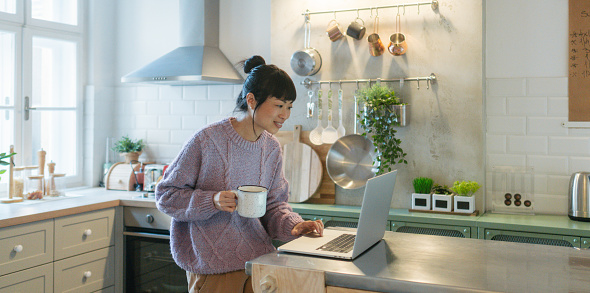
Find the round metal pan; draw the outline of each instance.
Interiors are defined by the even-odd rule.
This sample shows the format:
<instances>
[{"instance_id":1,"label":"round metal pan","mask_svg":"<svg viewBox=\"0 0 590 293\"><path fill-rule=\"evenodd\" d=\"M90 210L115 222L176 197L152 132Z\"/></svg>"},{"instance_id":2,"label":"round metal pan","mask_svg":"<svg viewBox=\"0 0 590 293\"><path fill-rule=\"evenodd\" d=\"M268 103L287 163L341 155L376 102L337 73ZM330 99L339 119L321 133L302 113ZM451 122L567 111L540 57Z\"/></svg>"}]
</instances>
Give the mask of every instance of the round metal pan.
<instances>
[{"instance_id":1,"label":"round metal pan","mask_svg":"<svg viewBox=\"0 0 590 293\"><path fill-rule=\"evenodd\" d=\"M295 73L301 76L308 76L316 74L320 69L322 64L322 60L320 55L318 51L312 48L305 48L307 49L297 51L292 55L290 63L292 68Z\"/></svg>"},{"instance_id":2,"label":"round metal pan","mask_svg":"<svg viewBox=\"0 0 590 293\"><path fill-rule=\"evenodd\" d=\"M376 156L373 143L370 139L364 136L356 134L350 134L340 138L333 144L328 152L326 160L326 165L327 171L331 179L339 186L345 189L355 189L363 187L369 179L375 176L377 169L373 164L373 161Z\"/></svg>"}]
</instances>

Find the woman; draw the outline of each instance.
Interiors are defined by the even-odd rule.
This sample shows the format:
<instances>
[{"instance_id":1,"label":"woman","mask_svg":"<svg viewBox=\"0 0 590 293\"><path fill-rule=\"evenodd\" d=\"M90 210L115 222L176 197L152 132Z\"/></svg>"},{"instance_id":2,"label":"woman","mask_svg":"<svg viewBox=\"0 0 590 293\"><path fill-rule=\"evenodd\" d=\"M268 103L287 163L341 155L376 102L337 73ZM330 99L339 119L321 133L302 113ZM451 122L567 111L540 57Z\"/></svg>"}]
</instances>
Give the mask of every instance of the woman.
<instances>
[{"instance_id":1,"label":"woman","mask_svg":"<svg viewBox=\"0 0 590 293\"><path fill-rule=\"evenodd\" d=\"M296 94L295 86L287 73L273 65L266 65L262 57L254 56L244 62L244 71L248 74L237 102L236 110L244 114L239 117L228 118L207 126L197 132L184 146L156 188L156 202L158 209L172 217L171 232L171 250L176 263L187 272L190 292L252 292L251 279L244 273L245 262L274 250L270 239L289 241L303 234L313 232L323 235L323 225L321 221L305 221L287 205L288 193L288 184L282 172L282 152L278 141L272 134L277 133L289 116ZM260 218L242 218L236 211L236 195L231 191L242 185L258 185L268 188L266 214Z\"/></svg>"}]
</instances>

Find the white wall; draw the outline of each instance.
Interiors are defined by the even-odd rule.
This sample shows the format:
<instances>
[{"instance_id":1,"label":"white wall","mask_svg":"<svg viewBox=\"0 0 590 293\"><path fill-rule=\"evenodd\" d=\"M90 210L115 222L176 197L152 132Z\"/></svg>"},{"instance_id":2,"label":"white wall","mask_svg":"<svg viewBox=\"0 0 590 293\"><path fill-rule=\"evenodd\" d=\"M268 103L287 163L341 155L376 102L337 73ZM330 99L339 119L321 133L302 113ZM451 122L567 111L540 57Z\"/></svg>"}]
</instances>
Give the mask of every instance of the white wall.
<instances>
[{"instance_id":1,"label":"white wall","mask_svg":"<svg viewBox=\"0 0 590 293\"><path fill-rule=\"evenodd\" d=\"M523 0L514 1L504 0L486 1L486 124L486 147L488 171L495 165L524 166L533 166L535 176L535 209L537 213L567 214L567 194L570 175L574 172L588 169L590 165L590 129L569 129L562 127L561 123L567 121L568 111L567 57L568 43L568 2L560 0L545 1ZM488 183L488 190L492 187ZM488 203L492 198L488 196Z\"/></svg>"}]
</instances>

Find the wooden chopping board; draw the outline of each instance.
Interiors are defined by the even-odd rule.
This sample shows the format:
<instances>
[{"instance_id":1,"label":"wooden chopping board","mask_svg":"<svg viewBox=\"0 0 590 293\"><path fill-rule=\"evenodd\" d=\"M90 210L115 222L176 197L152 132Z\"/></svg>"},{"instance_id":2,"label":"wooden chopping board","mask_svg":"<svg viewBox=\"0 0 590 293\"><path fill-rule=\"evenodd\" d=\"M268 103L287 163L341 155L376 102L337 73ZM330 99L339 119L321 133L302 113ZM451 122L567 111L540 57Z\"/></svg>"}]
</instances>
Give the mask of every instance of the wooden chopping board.
<instances>
[{"instance_id":1,"label":"wooden chopping board","mask_svg":"<svg viewBox=\"0 0 590 293\"><path fill-rule=\"evenodd\" d=\"M322 172L323 174L322 164L318 155L309 145L300 142L301 130L301 125L295 125L293 133L293 141L288 143L283 146L283 172L287 181L289 182L289 202L302 202L307 200L317 191L322 179Z\"/></svg>"}]
</instances>

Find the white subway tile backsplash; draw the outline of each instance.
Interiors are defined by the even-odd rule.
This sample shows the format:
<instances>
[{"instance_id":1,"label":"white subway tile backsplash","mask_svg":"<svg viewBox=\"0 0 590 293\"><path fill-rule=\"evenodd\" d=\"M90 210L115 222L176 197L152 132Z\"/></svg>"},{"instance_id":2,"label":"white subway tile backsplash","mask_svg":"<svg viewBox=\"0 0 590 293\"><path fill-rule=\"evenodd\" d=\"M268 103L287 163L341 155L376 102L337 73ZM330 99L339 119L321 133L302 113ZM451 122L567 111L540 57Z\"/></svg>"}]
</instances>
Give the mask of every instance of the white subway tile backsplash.
<instances>
[{"instance_id":1,"label":"white subway tile backsplash","mask_svg":"<svg viewBox=\"0 0 590 293\"><path fill-rule=\"evenodd\" d=\"M145 101L132 101L129 106L132 111L133 114L136 115L143 115L147 114L147 102ZM121 109L124 110L125 110L125 108ZM129 110L129 108L126 109Z\"/></svg>"},{"instance_id":2,"label":"white subway tile backsplash","mask_svg":"<svg viewBox=\"0 0 590 293\"><path fill-rule=\"evenodd\" d=\"M576 172L583 171L590 172L590 157L569 157L569 174L575 173Z\"/></svg>"},{"instance_id":3,"label":"white subway tile backsplash","mask_svg":"<svg viewBox=\"0 0 590 293\"><path fill-rule=\"evenodd\" d=\"M221 115L217 116L207 116L207 124L209 124L219 121L228 117L229 116L224 116Z\"/></svg>"},{"instance_id":4,"label":"white subway tile backsplash","mask_svg":"<svg viewBox=\"0 0 590 293\"><path fill-rule=\"evenodd\" d=\"M234 114L233 112L236 106L236 105L235 101L231 101L227 100L229 101L220 101L221 105L221 114L230 116L234 116Z\"/></svg>"},{"instance_id":5,"label":"white subway tile backsplash","mask_svg":"<svg viewBox=\"0 0 590 293\"><path fill-rule=\"evenodd\" d=\"M560 77L558 78L527 78L527 95L530 96L563 97L568 95L568 77Z\"/></svg>"},{"instance_id":6,"label":"white subway tile backsplash","mask_svg":"<svg viewBox=\"0 0 590 293\"><path fill-rule=\"evenodd\" d=\"M192 137L195 132L196 131L188 130L172 130L171 133L170 143L173 144L177 144L182 145L186 142Z\"/></svg>"},{"instance_id":7,"label":"white subway tile backsplash","mask_svg":"<svg viewBox=\"0 0 590 293\"><path fill-rule=\"evenodd\" d=\"M208 86L208 100L236 100L236 97L234 95L234 89L233 85L212 85Z\"/></svg>"},{"instance_id":8,"label":"white subway tile backsplash","mask_svg":"<svg viewBox=\"0 0 590 293\"><path fill-rule=\"evenodd\" d=\"M135 100L137 95L137 87L117 87L116 90L116 101L133 100Z\"/></svg>"},{"instance_id":9,"label":"white subway tile backsplash","mask_svg":"<svg viewBox=\"0 0 590 293\"><path fill-rule=\"evenodd\" d=\"M151 130L147 130L147 133L146 142L152 144L165 144L170 143L170 130L157 130L153 129Z\"/></svg>"},{"instance_id":10,"label":"white subway tile backsplash","mask_svg":"<svg viewBox=\"0 0 590 293\"><path fill-rule=\"evenodd\" d=\"M568 158L564 156L551 156L531 155L527 155L528 166L534 167L534 173L553 175L568 175Z\"/></svg>"},{"instance_id":11,"label":"white subway tile backsplash","mask_svg":"<svg viewBox=\"0 0 590 293\"><path fill-rule=\"evenodd\" d=\"M486 114L489 115L506 115L507 111L506 110L506 98L504 97L487 97L486 100Z\"/></svg>"},{"instance_id":12,"label":"white subway tile backsplash","mask_svg":"<svg viewBox=\"0 0 590 293\"><path fill-rule=\"evenodd\" d=\"M496 166L526 166L526 155L506 154L487 154L487 164L489 168Z\"/></svg>"},{"instance_id":13,"label":"white subway tile backsplash","mask_svg":"<svg viewBox=\"0 0 590 293\"><path fill-rule=\"evenodd\" d=\"M547 188L548 187L547 193L549 194L556 195L560 195L567 196L569 188L569 186L570 176L563 176L549 175L548 178Z\"/></svg>"},{"instance_id":14,"label":"white subway tile backsplash","mask_svg":"<svg viewBox=\"0 0 590 293\"><path fill-rule=\"evenodd\" d=\"M501 154L506 153L506 136L504 135L497 135L489 134L487 135L486 136L486 150L488 154Z\"/></svg>"},{"instance_id":15,"label":"white subway tile backsplash","mask_svg":"<svg viewBox=\"0 0 590 293\"><path fill-rule=\"evenodd\" d=\"M205 100L207 99L207 95L208 89L207 91L207 86L184 86L183 89L183 99L186 100Z\"/></svg>"},{"instance_id":16,"label":"white subway tile backsplash","mask_svg":"<svg viewBox=\"0 0 590 293\"><path fill-rule=\"evenodd\" d=\"M547 98L539 98L513 97L507 99L507 104L508 114L517 116L518 115L524 116L529 115L539 116L547 114Z\"/></svg>"},{"instance_id":17,"label":"white subway tile backsplash","mask_svg":"<svg viewBox=\"0 0 590 293\"><path fill-rule=\"evenodd\" d=\"M524 135L526 132L526 117L517 117L495 116L487 116L487 133L492 134L519 134Z\"/></svg>"},{"instance_id":18,"label":"white subway tile backsplash","mask_svg":"<svg viewBox=\"0 0 590 293\"><path fill-rule=\"evenodd\" d=\"M568 109L568 98L566 97L550 97L549 99L548 97L547 108L547 114L548 116L552 116L563 117L565 122L565 120L567 120L569 110Z\"/></svg>"},{"instance_id":19,"label":"white subway tile backsplash","mask_svg":"<svg viewBox=\"0 0 590 293\"><path fill-rule=\"evenodd\" d=\"M170 102L168 101L149 101L147 104L147 114L160 115L170 115Z\"/></svg>"},{"instance_id":20,"label":"white subway tile backsplash","mask_svg":"<svg viewBox=\"0 0 590 293\"><path fill-rule=\"evenodd\" d=\"M171 104L171 114L174 115L189 115L194 114L195 110L195 103L200 103L200 101L194 102L196 101L176 101L172 103Z\"/></svg>"},{"instance_id":21,"label":"white subway tile backsplash","mask_svg":"<svg viewBox=\"0 0 590 293\"><path fill-rule=\"evenodd\" d=\"M207 115L207 116L211 115L216 116L214 115L219 115L221 114L220 103L219 101L199 101L195 103L195 114L200 115Z\"/></svg>"},{"instance_id":22,"label":"white subway tile backsplash","mask_svg":"<svg viewBox=\"0 0 590 293\"><path fill-rule=\"evenodd\" d=\"M183 97L183 91L182 87L178 86L160 86L159 89L159 99L162 100L172 101L181 100Z\"/></svg>"},{"instance_id":23,"label":"white subway tile backsplash","mask_svg":"<svg viewBox=\"0 0 590 293\"><path fill-rule=\"evenodd\" d=\"M568 130L568 134L571 136L590 136L590 128L569 128ZM565 118L561 121L567 121L567 118Z\"/></svg>"},{"instance_id":24,"label":"white subway tile backsplash","mask_svg":"<svg viewBox=\"0 0 590 293\"><path fill-rule=\"evenodd\" d=\"M561 125L564 119L552 117L528 117L527 120L528 127L527 134L532 135L567 135L568 130Z\"/></svg>"},{"instance_id":25,"label":"white subway tile backsplash","mask_svg":"<svg viewBox=\"0 0 590 293\"><path fill-rule=\"evenodd\" d=\"M134 115L136 123L135 124L137 128L142 129L157 129L158 127L158 117L155 115Z\"/></svg>"},{"instance_id":26,"label":"white subway tile backsplash","mask_svg":"<svg viewBox=\"0 0 590 293\"><path fill-rule=\"evenodd\" d=\"M158 163L167 164L171 163L176 157L179 153L182 147L182 145L172 144L163 144L158 146Z\"/></svg>"},{"instance_id":27,"label":"white subway tile backsplash","mask_svg":"<svg viewBox=\"0 0 590 293\"><path fill-rule=\"evenodd\" d=\"M155 86L145 86L143 87L137 87L136 99L139 100L153 101L158 100L159 96L159 87Z\"/></svg>"},{"instance_id":28,"label":"white subway tile backsplash","mask_svg":"<svg viewBox=\"0 0 590 293\"><path fill-rule=\"evenodd\" d=\"M536 174L534 176L534 190L535 194L540 193L545 193L546 195L548 188L548 175L543 175L545 174L540 175Z\"/></svg>"},{"instance_id":29,"label":"white subway tile backsplash","mask_svg":"<svg viewBox=\"0 0 590 293\"><path fill-rule=\"evenodd\" d=\"M522 136L508 135L507 138L507 153L526 154L547 154L547 137L543 136Z\"/></svg>"},{"instance_id":30,"label":"white subway tile backsplash","mask_svg":"<svg viewBox=\"0 0 590 293\"><path fill-rule=\"evenodd\" d=\"M558 195L546 194L535 194L535 198L533 203L535 214L548 214L563 215L567 215L568 203L567 197L562 196Z\"/></svg>"},{"instance_id":31,"label":"white subway tile backsplash","mask_svg":"<svg viewBox=\"0 0 590 293\"><path fill-rule=\"evenodd\" d=\"M181 117L176 115L171 115L173 116L159 116L158 119L158 129L165 130L181 129L182 127L182 119Z\"/></svg>"},{"instance_id":32,"label":"white subway tile backsplash","mask_svg":"<svg viewBox=\"0 0 590 293\"><path fill-rule=\"evenodd\" d=\"M526 93L526 80L523 78L503 78L501 79L488 79L486 88L487 90L487 96L524 96Z\"/></svg>"},{"instance_id":33,"label":"white subway tile backsplash","mask_svg":"<svg viewBox=\"0 0 590 293\"><path fill-rule=\"evenodd\" d=\"M182 119L182 129L193 130L193 133L194 132L200 129L205 126L206 126L207 122L206 116L199 116L193 115L191 116L183 116Z\"/></svg>"},{"instance_id":34,"label":"white subway tile backsplash","mask_svg":"<svg viewBox=\"0 0 590 293\"><path fill-rule=\"evenodd\" d=\"M586 137L561 137L555 136L549 138L549 153L553 155L590 155L590 138Z\"/></svg>"}]
</instances>

